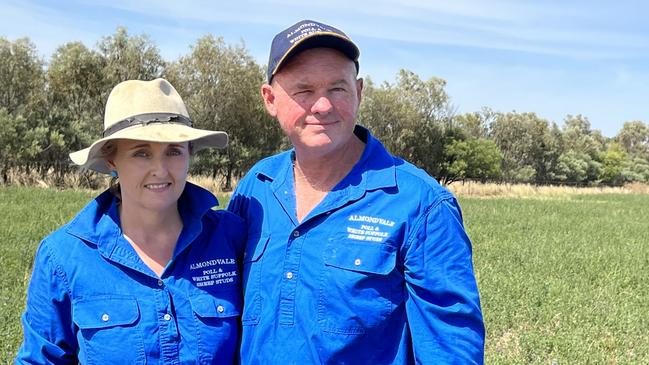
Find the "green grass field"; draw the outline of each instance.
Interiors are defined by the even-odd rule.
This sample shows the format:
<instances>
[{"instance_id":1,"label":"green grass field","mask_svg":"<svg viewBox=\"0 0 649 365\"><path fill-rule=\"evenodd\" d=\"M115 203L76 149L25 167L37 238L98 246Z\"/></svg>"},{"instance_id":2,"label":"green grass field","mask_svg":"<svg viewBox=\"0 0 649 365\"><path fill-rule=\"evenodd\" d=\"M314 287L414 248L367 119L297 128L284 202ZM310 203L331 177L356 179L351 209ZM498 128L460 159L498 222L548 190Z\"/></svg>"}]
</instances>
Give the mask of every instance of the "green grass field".
<instances>
[{"instance_id":1,"label":"green grass field","mask_svg":"<svg viewBox=\"0 0 649 365\"><path fill-rule=\"evenodd\" d=\"M541 197L484 199L472 198L460 199L467 228L473 241L476 274L478 278L487 330L486 364L647 364L649 358L649 195L598 194L545 198ZM10 363L21 340L20 314L23 310L26 286L29 280L33 254L40 239L73 216L95 194L83 192L10 187L0 189L0 265L3 274L0 278L0 363Z\"/></svg>"}]
</instances>

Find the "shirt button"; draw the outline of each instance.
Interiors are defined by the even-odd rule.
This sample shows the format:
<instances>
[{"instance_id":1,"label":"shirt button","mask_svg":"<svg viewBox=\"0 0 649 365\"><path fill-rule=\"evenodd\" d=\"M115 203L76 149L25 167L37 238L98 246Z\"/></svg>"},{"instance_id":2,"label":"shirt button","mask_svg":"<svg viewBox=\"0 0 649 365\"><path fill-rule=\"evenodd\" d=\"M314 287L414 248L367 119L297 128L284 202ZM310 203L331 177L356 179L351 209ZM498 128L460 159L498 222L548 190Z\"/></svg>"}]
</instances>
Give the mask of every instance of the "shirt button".
<instances>
[{"instance_id":1,"label":"shirt button","mask_svg":"<svg viewBox=\"0 0 649 365\"><path fill-rule=\"evenodd\" d=\"M110 318L108 314L103 314L101 318L102 321L107 322Z\"/></svg>"},{"instance_id":2,"label":"shirt button","mask_svg":"<svg viewBox=\"0 0 649 365\"><path fill-rule=\"evenodd\" d=\"M290 280L291 279L293 278L293 273L291 272L287 272L286 274L286 278Z\"/></svg>"},{"instance_id":3,"label":"shirt button","mask_svg":"<svg viewBox=\"0 0 649 365\"><path fill-rule=\"evenodd\" d=\"M162 287L164 284L164 282L160 279L158 279L157 284L158 286Z\"/></svg>"},{"instance_id":4,"label":"shirt button","mask_svg":"<svg viewBox=\"0 0 649 365\"><path fill-rule=\"evenodd\" d=\"M293 236L295 237L299 237L300 234L299 231L298 232L297 230L293 232Z\"/></svg>"},{"instance_id":5,"label":"shirt button","mask_svg":"<svg viewBox=\"0 0 649 365\"><path fill-rule=\"evenodd\" d=\"M171 315L167 313L168 314L165 314L163 318L164 318L165 321L170 321L171 319Z\"/></svg>"},{"instance_id":6,"label":"shirt button","mask_svg":"<svg viewBox=\"0 0 649 365\"><path fill-rule=\"evenodd\" d=\"M223 313L225 309L222 305L218 305L220 306L217 306L217 310L219 313Z\"/></svg>"},{"instance_id":7,"label":"shirt button","mask_svg":"<svg viewBox=\"0 0 649 365\"><path fill-rule=\"evenodd\" d=\"M356 260L355 258L354 265L356 266L360 266L362 262L361 261L358 257Z\"/></svg>"}]
</instances>

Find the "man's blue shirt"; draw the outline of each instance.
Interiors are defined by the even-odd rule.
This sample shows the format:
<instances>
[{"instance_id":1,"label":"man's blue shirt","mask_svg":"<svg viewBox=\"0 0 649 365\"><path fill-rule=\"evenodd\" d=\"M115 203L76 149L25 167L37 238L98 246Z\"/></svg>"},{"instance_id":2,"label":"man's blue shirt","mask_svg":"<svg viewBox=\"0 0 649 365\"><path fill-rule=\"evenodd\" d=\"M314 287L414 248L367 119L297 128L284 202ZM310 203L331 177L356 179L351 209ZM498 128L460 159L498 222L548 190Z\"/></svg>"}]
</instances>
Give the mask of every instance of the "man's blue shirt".
<instances>
[{"instance_id":1,"label":"man's blue shirt","mask_svg":"<svg viewBox=\"0 0 649 365\"><path fill-rule=\"evenodd\" d=\"M92 201L70 222L44 239L38 250L28 291L26 310L23 316L24 342L16 358L16 363L174 364L206 363L232 364L236 361L239 336L239 319L241 307L240 261L237 256L245 239L245 229L241 219L228 212L211 210L218 204L213 194L188 182L177 206L184 224L172 258L160 278L144 263L124 237L120 228L116 198L106 191Z\"/></svg>"},{"instance_id":2,"label":"man's blue shirt","mask_svg":"<svg viewBox=\"0 0 649 365\"><path fill-rule=\"evenodd\" d=\"M460 209L454 197L425 172L391 155L366 129L356 126L355 134L367 144L362 156L349 174L299 223L296 217L292 150L260 161L239 183L228 208L248 221L248 234L243 271L244 299L241 359L243 364L470 364L483 362L484 330L477 286L473 272L470 241L464 230Z\"/></svg>"}]
</instances>

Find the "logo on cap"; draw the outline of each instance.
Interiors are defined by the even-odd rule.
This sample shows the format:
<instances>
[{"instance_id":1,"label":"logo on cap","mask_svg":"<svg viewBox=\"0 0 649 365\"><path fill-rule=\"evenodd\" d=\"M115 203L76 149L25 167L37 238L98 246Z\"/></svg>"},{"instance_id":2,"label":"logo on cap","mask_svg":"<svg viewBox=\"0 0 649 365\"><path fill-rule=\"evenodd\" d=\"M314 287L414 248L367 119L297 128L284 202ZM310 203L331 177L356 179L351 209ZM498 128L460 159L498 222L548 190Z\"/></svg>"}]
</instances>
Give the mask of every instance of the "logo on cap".
<instances>
[{"instance_id":1,"label":"logo on cap","mask_svg":"<svg viewBox=\"0 0 649 365\"><path fill-rule=\"evenodd\" d=\"M270 83L273 77L286 62L290 58L305 50L318 47L333 48L343 53L354 62L358 72L358 59L360 52L358 48L345 33L335 28L322 23L309 20L304 20L295 24L276 35L273 40L271 47L268 68L268 82Z\"/></svg>"}]
</instances>

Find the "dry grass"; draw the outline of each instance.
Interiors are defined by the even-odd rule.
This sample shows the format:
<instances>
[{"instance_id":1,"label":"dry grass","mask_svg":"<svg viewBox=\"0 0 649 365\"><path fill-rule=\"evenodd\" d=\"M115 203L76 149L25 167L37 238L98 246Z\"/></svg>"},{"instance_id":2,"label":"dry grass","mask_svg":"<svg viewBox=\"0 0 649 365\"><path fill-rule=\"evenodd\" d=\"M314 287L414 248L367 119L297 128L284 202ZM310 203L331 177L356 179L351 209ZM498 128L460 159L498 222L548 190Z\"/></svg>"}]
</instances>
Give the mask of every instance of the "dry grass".
<instances>
[{"instance_id":1,"label":"dry grass","mask_svg":"<svg viewBox=\"0 0 649 365\"><path fill-rule=\"evenodd\" d=\"M44 177L35 171L28 172L20 171L22 172L10 171L7 175L8 181L3 185L8 186L18 186L48 188L52 188L69 189L87 191L100 191L105 189L109 186L110 180L110 176L88 171L77 171L72 173L68 173L61 176L50 170ZM188 181L192 182L205 188L215 194L219 194L226 193L223 189L225 178L213 178L205 176L199 176L193 175L188 177ZM233 186L236 186L237 181L233 181Z\"/></svg>"},{"instance_id":2,"label":"dry grass","mask_svg":"<svg viewBox=\"0 0 649 365\"><path fill-rule=\"evenodd\" d=\"M503 184L489 183L467 182L457 182L447 187L456 195L462 197L490 198L507 197L564 197L574 195L609 194L649 194L649 185L640 183L635 183L627 184L621 187L580 187L558 186L538 186L527 184Z\"/></svg>"},{"instance_id":3,"label":"dry grass","mask_svg":"<svg viewBox=\"0 0 649 365\"><path fill-rule=\"evenodd\" d=\"M649 185L641 183L632 183L619 187L581 187L559 186L537 186L529 184L505 184L470 182L455 182L447 187L455 194L460 197L493 198L503 197L540 198L558 198L576 195L605 194L649 194ZM109 186L109 176L96 173L80 171L59 176L50 170L45 178L35 172L27 173L23 172L17 173L12 171L8 175L8 185L19 186L36 186L46 188L61 188L81 190L102 190ZM213 178L205 176L189 176L188 180L207 189L215 194L229 194L222 189L225 181L223 177ZM236 186L237 181L233 181L232 186Z\"/></svg>"},{"instance_id":4,"label":"dry grass","mask_svg":"<svg viewBox=\"0 0 649 365\"><path fill-rule=\"evenodd\" d=\"M0 185L11 186L24 186L29 187L34 186L44 188L60 188L80 190L98 190L103 189L109 185L110 178L106 175L81 170L71 173L59 174L51 168L43 177L37 170L26 171L22 170L10 170L7 174L7 181Z\"/></svg>"},{"instance_id":5,"label":"dry grass","mask_svg":"<svg viewBox=\"0 0 649 365\"><path fill-rule=\"evenodd\" d=\"M215 194L228 194L232 192L226 191L222 188L225 184L225 178L221 177L215 179L214 178L206 176L192 175L188 177L188 181L198 185L206 189ZM234 188L238 181L233 181L232 184Z\"/></svg>"}]
</instances>

